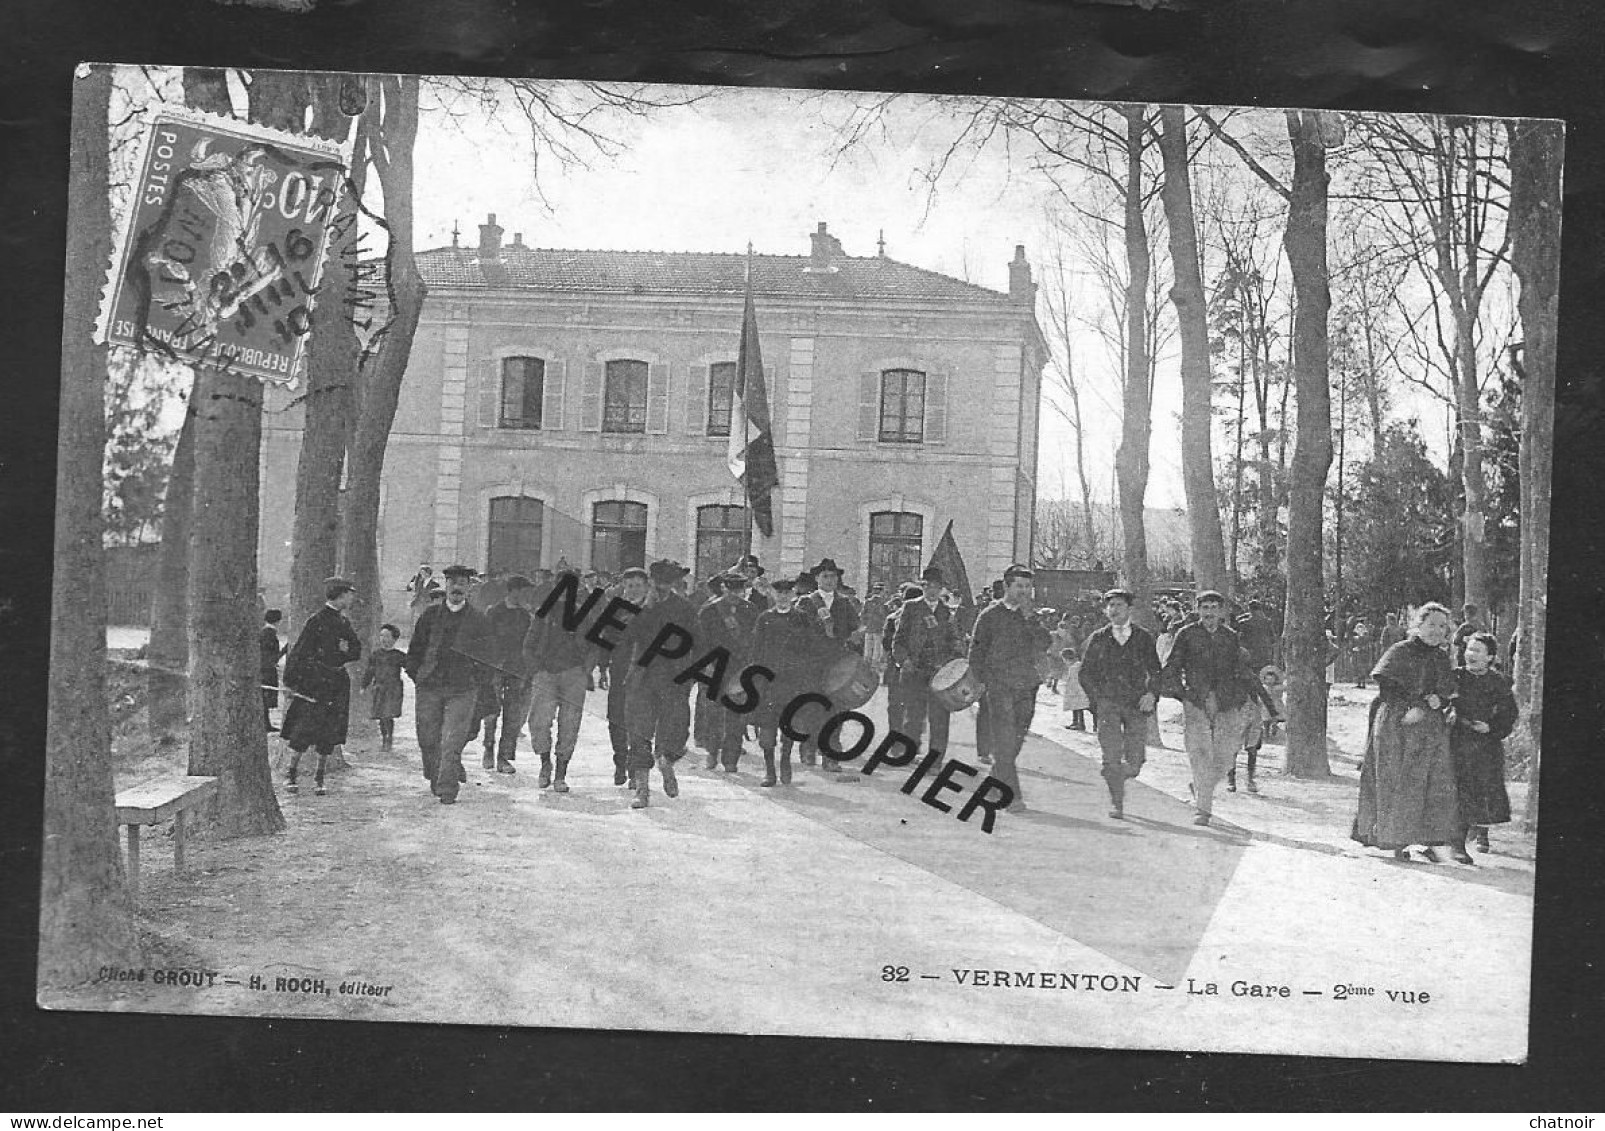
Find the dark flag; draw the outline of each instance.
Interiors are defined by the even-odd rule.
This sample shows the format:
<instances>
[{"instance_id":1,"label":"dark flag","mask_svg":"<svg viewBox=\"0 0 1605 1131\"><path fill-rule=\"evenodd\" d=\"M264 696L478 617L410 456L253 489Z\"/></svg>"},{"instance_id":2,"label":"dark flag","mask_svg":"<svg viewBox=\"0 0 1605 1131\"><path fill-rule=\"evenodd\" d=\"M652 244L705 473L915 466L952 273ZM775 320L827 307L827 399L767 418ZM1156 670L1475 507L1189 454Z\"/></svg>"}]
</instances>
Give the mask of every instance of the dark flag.
<instances>
[{"instance_id":1,"label":"dark flag","mask_svg":"<svg viewBox=\"0 0 1605 1131\"><path fill-rule=\"evenodd\" d=\"M727 459L731 473L742 483L753 521L763 537L773 537L773 523L771 493L779 485L766 383L763 371L751 284L750 251L743 322L733 394L732 416Z\"/></svg>"},{"instance_id":2,"label":"dark flag","mask_svg":"<svg viewBox=\"0 0 1605 1131\"><path fill-rule=\"evenodd\" d=\"M941 570L947 588L959 595L961 607L973 605L974 599L964 564L952 532L953 524L950 520L927 565Z\"/></svg>"}]
</instances>

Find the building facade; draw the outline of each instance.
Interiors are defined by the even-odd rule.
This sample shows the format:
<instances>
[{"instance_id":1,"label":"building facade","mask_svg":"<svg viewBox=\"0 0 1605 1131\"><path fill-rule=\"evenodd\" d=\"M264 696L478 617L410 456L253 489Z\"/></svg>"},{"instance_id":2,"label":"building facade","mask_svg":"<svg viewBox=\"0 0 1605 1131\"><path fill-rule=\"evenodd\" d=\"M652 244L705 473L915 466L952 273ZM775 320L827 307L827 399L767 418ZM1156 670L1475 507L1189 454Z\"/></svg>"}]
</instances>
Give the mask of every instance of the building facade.
<instances>
[{"instance_id":1,"label":"building facade","mask_svg":"<svg viewBox=\"0 0 1605 1131\"><path fill-rule=\"evenodd\" d=\"M977 588L1029 553L1036 488L1039 382L1048 351L1034 317L1034 286L1022 246L1015 249L1009 294L993 291L879 256L848 257L822 222L799 256L550 250L504 242L492 215L474 245L420 252L419 266L429 289L388 447L380 524L380 559L387 615L405 606L403 587L421 563L526 572L563 563L612 570L666 556L694 566L698 579L732 563L751 546L771 571L792 574L831 555L855 587L917 576L948 522ZM747 272L751 273L780 480L773 498L774 537L759 539L725 460ZM300 409L268 415L264 436L261 579L271 602L287 595Z\"/></svg>"}]
</instances>

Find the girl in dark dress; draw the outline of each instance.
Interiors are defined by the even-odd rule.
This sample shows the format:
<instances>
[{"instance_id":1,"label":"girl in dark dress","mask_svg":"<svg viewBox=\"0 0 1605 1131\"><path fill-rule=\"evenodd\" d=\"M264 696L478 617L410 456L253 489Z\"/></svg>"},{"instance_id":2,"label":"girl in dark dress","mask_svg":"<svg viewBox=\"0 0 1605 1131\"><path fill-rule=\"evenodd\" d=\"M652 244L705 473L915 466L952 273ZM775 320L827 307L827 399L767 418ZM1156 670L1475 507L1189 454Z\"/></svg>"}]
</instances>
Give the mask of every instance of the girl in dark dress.
<instances>
[{"instance_id":1,"label":"girl in dark dress","mask_svg":"<svg viewBox=\"0 0 1605 1131\"><path fill-rule=\"evenodd\" d=\"M1366 845L1394 850L1395 858L1408 861L1410 845L1425 846L1428 860L1442 862L1438 846L1458 846L1462 834L1453 761L1449 749L1448 708L1456 690L1454 674L1443 646L1452 630L1448 612L1442 605L1426 604L1414 612L1409 637L1388 649L1372 672L1380 692L1372 704L1365 756L1361 772L1358 811L1350 837ZM1456 860L1471 862L1463 848L1456 848Z\"/></svg>"},{"instance_id":2,"label":"girl in dark dress","mask_svg":"<svg viewBox=\"0 0 1605 1131\"><path fill-rule=\"evenodd\" d=\"M395 626L386 623L379 631L377 647L370 657L364 671L361 686L365 689L373 687L370 711L370 717L379 721L382 739L381 752L390 752L393 744L394 720L402 714L404 691L401 675L405 653L395 647L399 632Z\"/></svg>"},{"instance_id":3,"label":"girl in dark dress","mask_svg":"<svg viewBox=\"0 0 1605 1131\"><path fill-rule=\"evenodd\" d=\"M1508 822L1512 817L1505 782L1503 741L1512 731L1517 718L1517 708L1509 680L1491 667L1498 645L1491 633L1476 633L1465 642L1465 666L1456 669L1457 692L1450 743L1455 769L1461 823L1461 853L1468 833L1484 853L1488 850L1488 825Z\"/></svg>"}]
</instances>

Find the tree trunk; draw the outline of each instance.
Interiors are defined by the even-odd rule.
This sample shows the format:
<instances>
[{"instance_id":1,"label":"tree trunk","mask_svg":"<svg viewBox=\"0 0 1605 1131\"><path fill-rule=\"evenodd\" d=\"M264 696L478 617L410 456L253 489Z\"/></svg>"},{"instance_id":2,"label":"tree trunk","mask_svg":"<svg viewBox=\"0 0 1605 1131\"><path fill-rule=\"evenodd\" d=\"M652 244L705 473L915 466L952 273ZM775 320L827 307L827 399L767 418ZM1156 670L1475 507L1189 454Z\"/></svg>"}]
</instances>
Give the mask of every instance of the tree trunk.
<instances>
[{"instance_id":1,"label":"tree trunk","mask_svg":"<svg viewBox=\"0 0 1605 1131\"><path fill-rule=\"evenodd\" d=\"M1287 555L1287 597L1283 644L1287 667L1287 770L1301 779L1330 775L1327 748L1327 696L1324 678L1326 646L1323 593L1323 500L1332 447L1328 352L1329 278L1327 264L1328 181L1324 148L1315 112L1288 111L1286 116L1294 163L1284 244L1295 288L1294 356L1297 432L1291 461Z\"/></svg>"},{"instance_id":2,"label":"tree trunk","mask_svg":"<svg viewBox=\"0 0 1605 1131\"><path fill-rule=\"evenodd\" d=\"M1491 610L1488 598L1485 536L1486 524L1486 479L1483 467L1481 394L1475 350L1475 312L1457 311L1456 349L1460 356L1459 377L1456 388L1462 462L1461 467L1464 501L1461 532L1464 590L1463 602L1475 604L1485 615Z\"/></svg>"},{"instance_id":3,"label":"tree trunk","mask_svg":"<svg viewBox=\"0 0 1605 1131\"><path fill-rule=\"evenodd\" d=\"M152 606L150 639L147 651L148 722L152 738L160 743L184 731L187 725L188 610L187 593L194 472L194 386L192 382L190 402L175 451L164 502L161 548ZM233 112L224 69L184 68L182 80L186 106L227 117Z\"/></svg>"},{"instance_id":4,"label":"tree trunk","mask_svg":"<svg viewBox=\"0 0 1605 1131\"><path fill-rule=\"evenodd\" d=\"M191 732L189 773L219 777L218 800L201 814L225 837L277 832L285 826L270 779L266 734L262 724L256 637L257 549L259 536L262 381L216 367L197 368L195 458L195 501L190 560L189 599L191 614L190 678ZM300 73L258 71L251 86L250 119L281 129L300 132L307 106L306 77Z\"/></svg>"},{"instance_id":5,"label":"tree trunk","mask_svg":"<svg viewBox=\"0 0 1605 1131\"><path fill-rule=\"evenodd\" d=\"M188 773L220 778L216 803L207 805L201 816L226 837L282 831L284 823L270 779L266 733L262 721L256 611L262 381L223 369L197 367L195 465L195 504L189 572L191 737Z\"/></svg>"},{"instance_id":6,"label":"tree trunk","mask_svg":"<svg viewBox=\"0 0 1605 1131\"><path fill-rule=\"evenodd\" d=\"M414 77L387 76L373 81L381 88L383 107L382 128L370 140L383 195L388 239L386 258L389 327L363 378L350 454L343 546L345 568L360 591L351 619L364 642L372 640L383 614L377 545L381 484L386 448L426 291L413 255L413 149L418 123L418 80Z\"/></svg>"},{"instance_id":7,"label":"tree trunk","mask_svg":"<svg viewBox=\"0 0 1605 1131\"><path fill-rule=\"evenodd\" d=\"M296 474L292 538L290 619L293 633L325 602L324 581L339 570L340 517L340 485L350 427L360 345L349 312L342 303L351 292L351 277L358 239L355 202L349 193L341 192L334 227L343 236L330 247L320 289L326 300L318 311L307 353L307 388L302 402L304 423ZM342 141L349 131L350 119L339 108L339 84L344 76L312 76L313 135Z\"/></svg>"},{"instance_id":8,"label":"tree trunk","mask_svg":"<svg viewBox=\"0 0 1605 1131\"><path fill-rule=\"evenodd\" d=\"M175 450L163 504L162 533L152 605L150 637L147 652L148 725L153 741L162 742L185 731L187 726L188 600L189 547L194 495L194 460L195 404L193 387Z\"/></svg>"},{"instance_id":9,"label":"tree trunk","mask_svg":"<svg viewBox=\"0 0 1605 1131\"><path fill-rule=\"evenodd\" d=\"M103 965L136 966L142 962L118 843L106 684L106 606L102 498L107 350L92 343L90 332L111 251L111 223L107 193L109 170L107 126L112 80L110 67L96 65L74 80L68 220L75 237L68 242L52 593L51 643L38 978L42 990L88 983Z\"/></svg>"},{"instance_id":10,"label":"tree trunk","mask_svg":"<svg viewBox=\"0 0 1605 1131\"><path fill-rule=\"evenodd\" d=\"M1524 339L1520 460L1521 500L1520 635L1516 667L1518 703L1521 713L1517 740L1529 755L1529 794L1523 822L1528 832L1536 829L1539 811L1540 757L1548 567L1550 487L1555 385L1555 352L1560 254L1562 133L1556 124L1531 120L1510 122L1511 205L1511 264L1521 286L1518 304Z\"/></svg>"},{"instance_id":11,"label":"tree trunk","mask_svg":"<svg viewBox=\"0 0 1605 1131\"><path fill-rule=\"evenodd\" d=\"M1212 378L1206 308L1188 164L1185 112L1181 106L1167 106L1160 111L1162 127L1159 142L1164 171L1161 192L1167 224L1173 273L1171 299L1177 313L1181 352L1180 368L1183 392L1182 435L1182 465L1188 512L1193 573L1198 589L1228 590L1230 586L1226 566L1212 452Z\"/></svg>"},{"instance_id":12,"label":"tree trunk","mask_svg":"<svg viewBox=\"0 0 1605 1131\"><path fill-rule=\"evenodd\" d=\"M1149 473L1149 449L1151 437L1147 298L1151 272L1151 251L1143 212L1142 165L1145 125L1142 107L1124 107L1121 112L1126 124L1126 175L1124 185L1124 241L1127 264L1125 349L1122 437L1116 456L1116 477L1118 481L1123 542L1122 576L1136 598L1135 618L1146 626L1153 627L1151 588L1146 549L1145 502Z\"/></svg>"}]
</instances>

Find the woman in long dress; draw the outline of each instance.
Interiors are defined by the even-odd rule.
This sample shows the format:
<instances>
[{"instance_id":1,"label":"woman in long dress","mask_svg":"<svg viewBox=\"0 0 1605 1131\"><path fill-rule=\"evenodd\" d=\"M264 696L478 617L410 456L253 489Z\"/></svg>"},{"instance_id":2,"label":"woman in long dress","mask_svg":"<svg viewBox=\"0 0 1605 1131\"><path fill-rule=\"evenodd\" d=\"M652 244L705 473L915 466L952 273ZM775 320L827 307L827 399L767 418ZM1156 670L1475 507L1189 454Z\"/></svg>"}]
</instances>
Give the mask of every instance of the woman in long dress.
<instances>
[{"instance_id":1,"label":"woman in long dress","mask_svg":"<svg viewBox=\"0 0 1605 1131\"><path fill-rule=\"evenodd\" d=\"M1455 670L1457 690L1450 744L1456 774L1459 809L1462 823L1461 854L1468 832L1483 852L1488 850L1488 825L1508 822L1512 816L1505 782L1503 741L1512 732L1517 718L1517 708L1509 679L1491 667L1498 650L1497 640L1489 633L1476 633L1465 641L1464 666Z\"/></svg>"},{"instance_id":2,"label":"woman in long dress","mask_svg":"<svg viewBox=\"0 0 1605 1131\"><path fill-rule=\"evenodd\" d=\"M1453 629L1447 608L1432 602L1413 611L1409 637L1388 649L1371 673L1380 691L1373 702L1352 838L1365 845L1393 850L1396 859L1408 860L1410 846L1424 846L1428 860L1443 862L1439 847L1458 845L1461 831L1454 763L1450 751L1447 713L1457 685L1444 647ZM1461 848L1455 858L1466 857Z\"/></svg>"}]
</instances>

